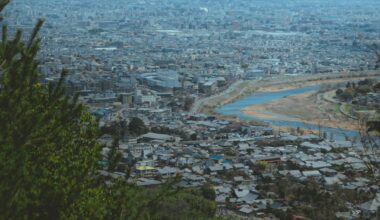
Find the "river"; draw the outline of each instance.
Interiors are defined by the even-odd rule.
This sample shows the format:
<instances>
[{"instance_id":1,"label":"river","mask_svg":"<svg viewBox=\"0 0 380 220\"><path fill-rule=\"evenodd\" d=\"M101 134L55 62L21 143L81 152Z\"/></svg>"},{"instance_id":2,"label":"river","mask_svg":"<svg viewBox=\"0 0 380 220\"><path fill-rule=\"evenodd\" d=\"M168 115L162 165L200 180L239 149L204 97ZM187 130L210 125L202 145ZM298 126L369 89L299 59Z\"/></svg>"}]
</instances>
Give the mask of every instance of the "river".
<instances>
[{"instance_id":1,"label":"river","mask_svg":"<svg viewBox=\"0 0 380 220\"><path fill-rule=\"evenodd\" d=\"M237 117L242 120L253 120L271 125L285 127L300 128L318 131L320 128L322 133L326 132L329 138L331 136L336 140L343 140L347 137L352 138L356 137L358 140L360 136L358 132L350 130L347 130L322 126L320 127L317 125L294 121L279 120L273 119L265 119L257 117L244 114L241 110L249 106L263 104L275 101L282 98L287 96L296 95L308 92L315 91L319 90L320 86L316 85L317 86L308 86L300 88L276 92L264 92L254 93L248 96L246 96L231 103L222 106L215 109L216 112L222 115L231 116Z\"/></svg>"}]
</instances>

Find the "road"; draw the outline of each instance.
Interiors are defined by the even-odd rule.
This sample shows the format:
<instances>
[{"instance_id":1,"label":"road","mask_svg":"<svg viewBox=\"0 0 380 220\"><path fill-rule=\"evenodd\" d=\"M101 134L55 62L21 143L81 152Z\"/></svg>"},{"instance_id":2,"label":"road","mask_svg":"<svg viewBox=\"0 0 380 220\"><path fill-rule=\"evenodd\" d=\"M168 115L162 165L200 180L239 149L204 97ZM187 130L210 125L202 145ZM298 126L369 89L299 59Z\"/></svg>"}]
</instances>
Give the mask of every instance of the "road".
<instances>
[{"instance_id":1,"label":"road","mask_svg":"<svg viewBox=\"0 0 380 220\"><path fill-rule=\"evenodd\" d=\"M195 114L199 113L203 105L209 101L221 96L227 95L229 93L233 91L240 85L245 81L242 80L238 80L232 84L225 90L224 90L221 92L211 96L202 98L195 101L190 111L191 114Z\"/></svg>"}]
</instances>

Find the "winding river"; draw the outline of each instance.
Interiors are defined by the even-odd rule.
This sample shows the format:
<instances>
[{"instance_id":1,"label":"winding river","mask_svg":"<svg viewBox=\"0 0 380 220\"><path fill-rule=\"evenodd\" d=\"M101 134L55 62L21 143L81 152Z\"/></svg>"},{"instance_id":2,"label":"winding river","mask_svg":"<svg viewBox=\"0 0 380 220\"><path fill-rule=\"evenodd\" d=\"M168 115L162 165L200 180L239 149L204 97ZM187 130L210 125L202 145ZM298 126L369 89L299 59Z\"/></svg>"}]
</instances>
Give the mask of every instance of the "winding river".
<instances>
[{"instance_id":1,"label":"winding river","mask_svg":"<svg viewBox=\"0 0 380 220\"><path fill-rule=\"evenodd\" d=\"M244 114L241 110L249 106L263 104L275 101L284 97L294 95L302 94L308 92L315 91L319 90L320 86L308 86L300 88L282 91L276 92L265 92L255 93L237 100L231 103L218 107L215 111L220 114L228 116L233 116L237 117L242 120L253 120L264 123L276 126L297 128L301 128L318 131L319 129L318 125L304 123L304 122L291 121L272 119L266 119L248 115ZM343 140L347 137L351 138L355 137L359 137L359 133L355 131L336 128L326 127L322 126L320 131L328 133L328 137L333 136L337 140Z\"/></svg>"}]
</instances>

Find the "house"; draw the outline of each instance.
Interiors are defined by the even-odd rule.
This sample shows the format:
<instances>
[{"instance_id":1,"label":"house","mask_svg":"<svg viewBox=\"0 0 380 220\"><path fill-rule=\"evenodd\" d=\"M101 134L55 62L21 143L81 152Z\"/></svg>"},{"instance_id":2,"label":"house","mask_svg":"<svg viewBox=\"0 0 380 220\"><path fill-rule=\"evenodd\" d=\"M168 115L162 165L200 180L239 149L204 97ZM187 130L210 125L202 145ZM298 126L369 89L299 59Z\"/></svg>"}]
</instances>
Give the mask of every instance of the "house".
<instances>
[{"instance_id":1,"label":"house","mask_svg":"<svg viewBox=\"0 0 380 220\"><path fill-rule=\"evenodd\" d=\"M236 196L236 197L241 198L242 198L248 195L250 192L248 189L235 189L234 192Z\"/></svg>"},{"instance_id":2,"label":"house","mask_svg":"<svg viewBox=\"0 0 380 220\"><path fill-rule=\"evenodd\" d=\"M332 147L336 149L348 149L352 147L353 143L351 141L335 140L336 141L332 142Z\"/></svg>"},{"instance_id":3,"label":"house","mask_svg":"<svg viewBox=\"0 0 380 220\"><path fill-rule=\"evenodd\" d=\"M224 194L219 194L221 195L217 195L215 199L215 202L220 203L225 203L227 198L228 198L228 195Z\"/></svg>"},{"instance_id":4,"label":"house","mask_svg":"<svg viewBox=\"0 0 380 220\"><path fill-rule=\"evenodd\" d=\"M360 211L361 210L354 210L356 211L346 212L339 212L335 213L336 218L339 219L345 219L349 220L356 219L359 217Z\"/></svg>"},{"instance_id":5,"label":"house","mask_svg":"<svg viewBox=\"0 0 380 220\"><path fill-rule=\"evenodd\" d=\"M173 176L179 173L179 172L178 168L173 167L169 167L167 166L163 168L159 168L158 170L158 174L164 177L168 177Z\"/></svg>"},{"instance_id":6,"label":"house","mask_svg":"<svg viewBox=\"0 0 380 220\"><path fill-rule=\"evenodd\" d=\"M375 214L380 206L380 193L378 193L375 198L368 201L359 205L358 208L359 208L365 213L371 215Z\"/></svg>"},{"instance_id":7,"label":"house","mask_svg":"<svg viewBox=\"0 0 380 220\"><path fill-rule=\"evenodd\" d=\"M234 182L239 183L243 182L244 180L245 179L241 176L236 176L233 178Z\"/></svg>"},{"instance_id":8,"label":"house","mask_svg":"<svg viewBox=\"0 0 380 220\"><path fill-rule=\"evenodd\" d=\"M251 192L248 193L248 194L238 200L245 202L246 204L250 204L250 205L255 203L256 199L260 198L259 197L259 194Z\"/></svg>"},{"instance_id":9,"label":"house","mask_svg":"<svg viewBox=\"0 0 380 220\"><path fill-rule=\"evenodd\" d=\"M254 211L255 210L251 207L247 205L243 205L245 206L242 206L239 210L240 213L246 216L250 216Z\"/></svg>"},{"instance_id":10,"label":"house","mask_svg":"<svg viewBox=\"0 0 380 220\"><path fill-rule=\"evenodd\" d=\"M241 163L237 163L233 164L233 167L236 169L244 169L245 167L245 165Z\"/></svg>"},{"instance_id":11,"label":"house","mask_svg":"<svg viewBox=\"0 0 380 220\"><path fill-rule=\"evenodd\" d=\"M238 148L241 152L242 151L250 149L250 148L249 144L245 143L239 143Z\"/></svg>"},{"instance_id":12,"label":"house","mask_svg":"<svg viewBox=\"0 0 380 220\"><path fill-rule=\"evenodd\" d=\"M217 81L211 80L209 81L208 81L201 83L198 85L199 89L199 92L202 93L207 94L211 94L217 90Z\"/></svg>"},{"instance_id":13,"label":"house","mask_svg":"<svg viewBox=\"0 0 380 220\"><path fill-rule=\"evenodd\" d=\"M231 190L231 188L227 186L219 186L215 187L215 190L217 194L230 194Z\"/></svg>"},{"instance_id":14,"label":"house","mask_svg":"<svg viewBox=\"0 0 380 220\"><path fill-rule=\"evenodd\" d=\"M270 156L266 156L256 157L251 160L252 163L260 162L263 161L261 162L266 162L270 164L280 164L282 163L281 156L279 155L274 155Z\"/></svg>"},{"instance_id":15,"label":"house","mask_svg":"<svg viewBox=\"0 0 380 220\"><path fill-rule=\"evenodd\" d=\"M180 183L179 182L179 186L184 187L195 187L202 186L206 181L206 179L202 176L195 175L191 173L184 173L182 177L182 179Z\"/></svg>"},{"instance_id":16,"label":"house","mask_svg":"<svg viewBox=\"0 0 380 220\"><path fill-rule=\"evenodd\" d=\"M153 167L149 166L136 166L136 171L137 175L145 177L154 176L157 174L157 169Z\"/></svg>"},{"instance_id":17,"label":"house","mask_svg":"<svg viewBox=\"0 0 380 220\"><path fill-rule=\"evenodd\" d=\"M161 143L170 142L175 142L175 137L168 135L164 134L150 133L152 132L145 134L140 136L138 139L139 142L157 142Z\"/></svg>"},{"instance_id":18,"label":"house","mask_svg":"<svg viewBox=\"0 0 380 220\"><path fill-rule=\"evenodd\" d=\"M308 177L320 177L322 174L317 170L311 170L307 171L304 171L302 172L303 176Z\"/></svg>"},{"instance_id":19,"label":"house","mask_svg":"<svg viewBox=\"0 0 380 220\"><path fill-rule=\"evenodd\" d=\"M224 156L222 155L211 155L208 157L216 162L220 162L219 161L224 158Z\"/></svg>"},{"instance_id":20,"label":"house","mask_svg":"<svg viewBox=\"0 0 380 220\"><path fill-rule=\"evenodd\" d=\"M288 174L291 176L295 177L296 178L301 178L302 177L302 173L298 170L290 170Z\"/></svg>"},{"instance_id":21,"label":"house","mask_svg":"<svg viewBox=\"0 0 380 220\"><path fill-rule=\"evenodd\" d=\"M324 161L305 161L305 166L310 168L317 169L326 168L331 166L332 165Z\"/></svg>"},{"instance_id":22,"label":"house","mask_svg":"<svg viewBox=\"0 0 380 220\"><path fill-rule=\"evenodd\" d=\"M145 178L140 178L136 181L136 185L139 186L144 186L146 187L158 185L163 183L162 182L157 180Z\"/></svg>"},{"instance_id":23,"label":"house","mask_svg":"<svg viewBox=\"0 0 380 220\"><path fill-rule=\"evenodd\" d=\"M218 172L223 171L224 167L223 169L223 165L219 164L215 164L217 165L209 166L208 169L210 172Z\"/></svg>"},{"instance_id":24,"label":"house","mask_svg":"<svg viewBox=\"0 0 380 220\"><path fill-rule=\"evenodd\" d=\"M323 179L325 185L328 186L332 186L336 184L342 184L342 183L338 176L328 177L324 176Z\"/></svg>"},{"instance_id":25,"label":"house","mask_svg":"<svg viewBox=\"0 0 380 220\"><path fill-rule=\"evenodd\" d=\"M314 144L309 142L303 142L300 147L306 150L313 151L318 151L322 150L331 151L331 147L327 145L318 144Z\"/></svg>"},{"instance_id":26,"label":"house","mask_svg":"<svg viewBox=\"0 0 380 220\"><path fill-rule=\"evenodd\" d=\"M337 171L333 169L329 168L323 168L319 170L321 171L319 172L321 172L326 175L328 176L332 176L337 174Z\"/></svg>"}]
</instances>

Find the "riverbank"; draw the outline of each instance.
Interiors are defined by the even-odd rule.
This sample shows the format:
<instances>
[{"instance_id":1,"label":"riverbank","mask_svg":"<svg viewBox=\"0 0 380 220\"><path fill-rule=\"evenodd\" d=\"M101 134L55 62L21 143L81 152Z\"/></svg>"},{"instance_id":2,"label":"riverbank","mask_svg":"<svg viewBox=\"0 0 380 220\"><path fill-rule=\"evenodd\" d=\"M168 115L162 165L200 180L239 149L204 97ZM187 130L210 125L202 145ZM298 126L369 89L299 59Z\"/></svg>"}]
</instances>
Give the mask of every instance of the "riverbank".
<instances>
[{"instance_id":1,"label":"riverbank","mask_svg":"<svg viewBox=\"0 0 380 220\"><path fill-rule=\"evenodd\" d=\"M234 122L243 120L251 123L260 124L259 120L251 119L254 117L248 117L255 114L255 118L271 118L275 120L291 120L306 123L323 124L323 126L329 126L333 128L343 128L356 130L356 126L354 121L349 121L339 116L332 117L331 114L339 112L339 108L335 108L332 106L317 106L313 109L313 100L306 100L304 105L299 105L296 111L304 109L303 112L297 114L307 115L311 112L317 109L325 109L321 114L325 113L323 117L309 118L295 117L291 114L287 116L288 112L274 111L270 111L269 115L265 105L259 109L249 109L252 111L242 118L243 113L239 114L220 114L214 110L254 93L265 92L277 92L294 89L301 88L308 86L323 85L328 85L340 83L345 83L348 81L354 81L366 78L376 77L380 76L380 72L371 71L357 72L347 74L337 73L310 75L286 76L280 76L258 80L240 81L234 84L233 89L229 89L219 94L198 101L197 110L192 113L204 113L209 115L213 115L221 119L228 120ZM291 103L287 104L288 108L296 106L293 103L302 103L302 100L293 100ZM278 103L277 105L269 106L271 109L280 107L283 103ZM304 99L308 97L299 96L300 99ZM305 108L305 106L312 106L311 108ZM343 121L345 124L341 125Z\"/></svg>"},{"instance_id":2,"label":"riverbank","mask_svg":"<svg viewBox=\"0 0 380 220\"><path fill-rule=\"evenodd\" d=\"M248 115L266 119L277 120L295 121L317 125L348 130L358 130L360 127L358 121L350 118L348 118L339 111L339 104L327 102L321 97L323 94L316 92L307 92L307 93L286 97L279 100L264 104L250 106L241 110L244 113Z\"/></svg>"},{"instance_id":3,"label":"riverbank","mask_svg":"<svg viewBox=\"0 0 380 220\"><path fill-rule=\"evenodd\" d=\"M288 90L290 89L299 88L310 85L320 85L326 83L332 83L345 82L351 80L357 80L368 77L380 76L380 72L376 71L365 71L367 72L340 73L318 74L310 75L282 76L284 75L256 80L240 80L231 85L227 90L215 95L197 100L194 104L190 112L194 114L199 113L204 113L209 115L220 116L214 110L215 108L232 102L238 99L253 93L255 92L276 91Z\"/></svg>"}]
</instances>

